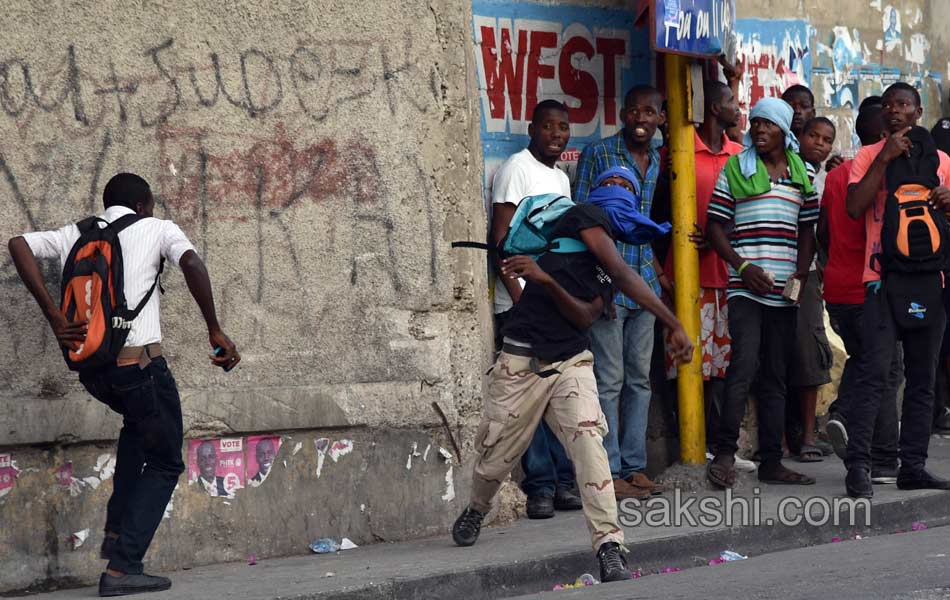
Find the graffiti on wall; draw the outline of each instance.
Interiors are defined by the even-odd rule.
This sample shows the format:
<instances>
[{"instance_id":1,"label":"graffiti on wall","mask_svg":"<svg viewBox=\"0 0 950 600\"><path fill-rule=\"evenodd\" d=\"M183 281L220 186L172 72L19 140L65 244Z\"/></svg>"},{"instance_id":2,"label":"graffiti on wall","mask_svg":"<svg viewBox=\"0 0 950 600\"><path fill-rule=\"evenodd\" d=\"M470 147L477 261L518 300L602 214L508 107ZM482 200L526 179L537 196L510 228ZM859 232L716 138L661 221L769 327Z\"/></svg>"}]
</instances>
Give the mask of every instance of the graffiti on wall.
<instances>
[{"instance_id":1,"label":"graffiti on wall","mask_svg":"<svg viewBox=\"0 0 950 600\"><path fill-rule=\"evenodd\" d=\"M528 142L527 130L533 108L541 99L557 99L569 107L572 139L559 165L570 172L584 145L617 132L620 128L619 115L624 91L635 82L649 82L648 41L642 33L633 31L632 16L629 11L582 7L502 2L498 0L475 0L473 4L473 29L478 86L481 103L481 135L487 183L497 167L510 155L524 148Z\"/></svg>"}]
</instances>

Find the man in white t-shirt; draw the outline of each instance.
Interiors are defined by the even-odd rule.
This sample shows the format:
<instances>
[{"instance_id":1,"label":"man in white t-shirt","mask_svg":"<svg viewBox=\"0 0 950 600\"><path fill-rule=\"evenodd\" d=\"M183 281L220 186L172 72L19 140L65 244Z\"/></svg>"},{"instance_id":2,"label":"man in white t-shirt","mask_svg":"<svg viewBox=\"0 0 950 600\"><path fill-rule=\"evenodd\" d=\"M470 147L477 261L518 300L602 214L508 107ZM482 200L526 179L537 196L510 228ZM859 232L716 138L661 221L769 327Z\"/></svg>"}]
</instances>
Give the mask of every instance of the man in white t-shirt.
<instances>
[{"instance_id":1,"label":"man in white t-shirt","mask_svg":"<svg viewBox=\"0 0 950 600\"><path fill-rule=\"evenodd\" d=\"M152 218L155 202L147 182L136 174L120 173L110 180L103 191L104 211L95 225L102 227L122 219L125 227L115 226L122 251L123 290L128 306L143 305L140 313L131 319L129 335L114 364L79 371L80 381L90 394L124 417L119 437L112 495L108 503L105 532L100 557L110 561L98 584L101 597L165 590L171 586L170 579L143 574L143 559L184 467L182 459L183 428L180 399L175 381L161 352L160 293L153 293L164 260L181 268L188 286L206 322L211 347L218 350L210 359L214 365L230 371L240 360L240 354L218 324L209 276L204 264L181 229L171 221ZM62 313L46 287L36 258L59 259L63 264L81 233L74 223L56 230L28 233L12 238L8 246L19 275L37 302L61 346L78 351L85 342L89 321L71 321Z\"/></svg>"},{"instance_id":2,"label":"man in white t-shirt","mask_svg":"<svg viewBox=\"0 0 950 600\"><path fill-rule=\"evenodd\" d=\"M570 183L567 175L555 165L571 137L567 106L555 100L546 100L537 104L533 111L529 132L530 141L528 147L509 157L495 173L492 183L492 202L491 243L496 246L504 239L518 204L526 197L549 193L557 193L570 197ZM527 516L536 519L553 517L555 508L562 510L578 510L582 507L580 497L573 491L576 487L573 466L560 442L543 420L535 433L532 443L521 459L524 476L521 487L527 497ZM494 307L496 331L496 347L501 348L504 324L515 303L519 300L524 284L523 280L499 277L501 266L498 255L493 252L492 257L496 270L494 293Z\"/></svg>"}]
</instances>

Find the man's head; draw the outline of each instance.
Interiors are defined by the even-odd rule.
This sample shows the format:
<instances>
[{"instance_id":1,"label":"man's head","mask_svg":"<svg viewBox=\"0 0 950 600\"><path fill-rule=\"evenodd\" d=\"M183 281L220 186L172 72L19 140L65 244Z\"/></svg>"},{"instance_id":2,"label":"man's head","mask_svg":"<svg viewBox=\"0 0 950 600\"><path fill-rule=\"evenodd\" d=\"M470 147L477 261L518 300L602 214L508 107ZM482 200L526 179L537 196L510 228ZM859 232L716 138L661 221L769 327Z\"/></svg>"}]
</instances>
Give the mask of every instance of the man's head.
<instances>
[{"instance_id":1,"label":"man's head","mask_svg":"<svg viewBox=\"0 0 950 600\"><path fill-rule=\"evenodd\" d=\"M815 117L805 123L802 134L799 138L801 155L809 162L813 164L823 163L831 153L836 135L836 129L832 121L825 117Z\"/></svg>"},{"instance_id":2,"label":"man's head","mask_svg":"<svg viewBox=\"0 0 950 600\"><path fill-rule=\"evenodd\" d=\"M544 160L556 161L566 147L570 137L570 126L567 108L563 103L549 99L536 104L532 114L532 120L528 128L530 143L529 147L534 155Z\"/></svg>"},{"instance_id":3,"label":"man's head","mask_svg":"<svg viewBox=\"0 0 950 600\"><path fill-rule=\"evenodd\" d=\"M204 441L199 446L196 453L196 461L201 478L207 481L213 481L215 477L217 463L215 447L211 441Z\"/></svg>"},{"instance_id":4,"label":"man's head","mask_svg":"<svg viewBox=\"0 0 950 600\"><path fill-rule=\"evenodd\" d=\"M859 113L867 108L872 106L876 106L880 107L882 103L882 97L877 95L867 96L860 104L859 107Z\"/></svg>"},{"instance_id":5,"label":"man's head","mask_svg":"<svg viewBox=\"0 0 950 600\"><path fill-rule=\"evenodd\" d=\"M916 125L922 115L921 98L919 92L907 83L897 82L887 88L882 97L882 109L886 128L889 133L895 133L905 128Z\"/></svg>"},{"instance_id":6,"label":"man's head","mask_svg":"<svg viewBox=\"0 0 950 600\"><path fill-rule=\"evenodd\" d=\"M130 173L119 173L111 178L104 188L103 195L103 202L105 209L114 206L124 206L133 210L142 216L151 217L154 209L154 200L148 183L140 176Z\"/></svg>"},{"instance_id":7,"label":"man's head","mask_svg":"<svg viewBox=\"0 0 950 600\"><path fill-rule=\"evenodd\" d=\"M624 125L625 135L637 145L642 146L650 143L658 127L666 121L666 114L663 108L663 98L659 90L651 86L639 85L629 89L624 98L624 104L620 112L621 121Z\"/></svg>"},{"instance_id":8,"label":"man's head","mask_svg":"<svg viewBox=\"0 0 950 600\"><path fill-rule=\"evenodd\" d=\"M752 145L761 156L769 155L787 148L797 149L797 143L790 129L794 113L792 107L786 102L777 98L768 97L760 99L751 109L749 116L750 127L747 135Z\"/></svg>"},{"instance_id":9,"label":"man's head","mask_svg":"<svg viewBox=\"0 0 950 600\"><path fill-rule=\"evenodd\" d=\"M618 166L609 169L598 176L594 183L594 187L599 188L617 186L635 194L637 193L636 175L629 169L623 166Z\"/></svg>"},{"instance_id":10,"label":"man's head","mask_svg":"<svg viewBox=\"0 0 950 600\"><path fill-rule=\"evenodd\" d=\"M739 125L740 117L740 109L737 100L730 87L722 82L709 80L704 85L705 113L707 118L715 118L724 130Z\"/></svg>"},{"instance_id":11,"label":"man's head","mask_svg":"<svg viewBox=\"0 0 950 600\"><path fill-rule=\"evenodd\" d=\"M859 112L858 116L855 122L855 130L863 146L873 145L886 136L886 131L885 122L883 116L883 110L880 105L870 105Z\"/></svg>"},{"instance_id":12,"label":"man's head","mask_svg":"<svg viewBox=\"0 0 950 600\"><path fill-rule=\"evenodd\" d=\"M276 454L276 449L273 440L268 437L259 441L256 448L255 455L261 475L266 475L271 468Z\"/></svg>"},{"instance_id":13,"label":"man's head","mask_svg":"<svg viewBox=\"0 0 950 600\"><path fill-rule=\"evenodd\" d=\"M791 130L796 136L800 136L804 126L807 121L815 117L815 103L814 96L810 89L802 85L794 85L785 90L781 97L785 101L791 106L794 112L792 121Z\"/></svg>"},{"instance_id":14,"label":"man's head","mask_svg":"<svg viewBox=\"0 0 950 600\"><path fill-rule=\"evenodd\" d=\"M891 7L889 18L889 28L892 30L896 30L897 26L897 22L898 16L896 7Z\"/></svg>"}]
</instances>

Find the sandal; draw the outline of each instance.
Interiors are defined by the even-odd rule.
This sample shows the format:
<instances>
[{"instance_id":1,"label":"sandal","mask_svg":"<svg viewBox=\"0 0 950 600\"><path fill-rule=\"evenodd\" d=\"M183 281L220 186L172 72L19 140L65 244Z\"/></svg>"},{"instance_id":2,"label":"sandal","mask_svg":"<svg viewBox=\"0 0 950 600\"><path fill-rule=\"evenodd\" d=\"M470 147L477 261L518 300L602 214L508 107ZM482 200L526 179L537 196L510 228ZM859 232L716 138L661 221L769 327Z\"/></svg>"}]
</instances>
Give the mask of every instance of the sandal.
<instances>
[{"instance_id":1,"label":"sandal","mask_svg":"<svg viewBox=\"0 0 950 600\"><path fill-rule=\"evenodd\" d=\"M780 464L764 469L760 466L758 474L758 480L763 483L779 485L812 485L816 483L815 479L809 476L791 470Z\"/></svg>"},{"instance_id":2,"label":"sandal","mask_svg":"<svg viewBox=\"0 0 950 600\"><path fill-rule=\"evenodd\" d=\"M815 446L807 444L803 444L801 447L800 452L797 458L798 462L806 463L821 462L823 459L823 453L821 449Z\"/></svg>"},{"instance_id":3,"label":"sandal","mask_svg":"<svg viewBox=\"0 0 950 600\"><path fill-rule=\"evenodd\" d=\"M737 473L733 465L729 465L718 463L715 459L707 464L706 473L707 479L713 484L721 488L732 488L736 481Z\"/></svg>"}]
</instances>

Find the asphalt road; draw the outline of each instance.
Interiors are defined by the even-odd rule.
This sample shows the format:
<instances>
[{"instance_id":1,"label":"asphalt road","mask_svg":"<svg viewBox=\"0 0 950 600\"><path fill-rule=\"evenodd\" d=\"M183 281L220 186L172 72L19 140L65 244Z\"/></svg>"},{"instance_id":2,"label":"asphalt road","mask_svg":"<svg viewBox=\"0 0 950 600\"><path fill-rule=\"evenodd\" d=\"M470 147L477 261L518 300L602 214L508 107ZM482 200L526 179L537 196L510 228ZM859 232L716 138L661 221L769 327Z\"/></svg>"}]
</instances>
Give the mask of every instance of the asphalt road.
<instances>
[{"instance_id":1,"label":"asphalt road","mask_svg":"<svg viewBox=\"0 0 950 600\"><path fill-rule=\"evenodd\" d=\"M723 598L744 599L822 599L835 600L858 599L917 600L950 599L950 526L921 531L879 536L786 551L708 567L699 567L673 573L648 575L629 582L598 585L578 590L570 590L517 597L521 600L574 600L589 599L606 600Z\"/></svg>"}]
</instances>

